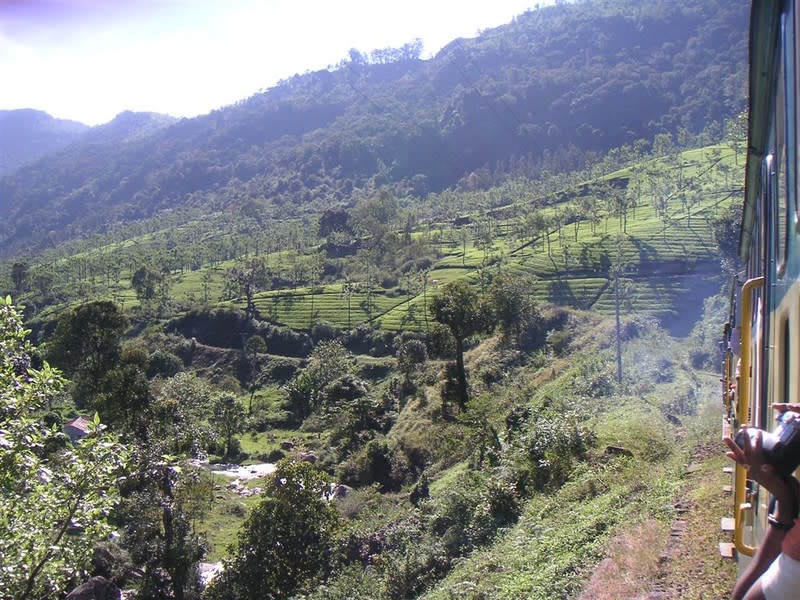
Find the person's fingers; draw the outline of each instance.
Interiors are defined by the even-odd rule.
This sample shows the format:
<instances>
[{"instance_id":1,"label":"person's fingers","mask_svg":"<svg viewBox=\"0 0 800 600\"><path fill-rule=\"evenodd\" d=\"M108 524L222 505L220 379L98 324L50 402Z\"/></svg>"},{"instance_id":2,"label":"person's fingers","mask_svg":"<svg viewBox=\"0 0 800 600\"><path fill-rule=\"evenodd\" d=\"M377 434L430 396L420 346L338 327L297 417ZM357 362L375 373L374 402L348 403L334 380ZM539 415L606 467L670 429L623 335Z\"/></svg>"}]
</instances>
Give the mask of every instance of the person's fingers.
<instances>
[{"instance_id":1,"label":"person's fingers","mask_svg":"<svg viewBox=\"0 0 800 600\"><path fill-rule=\"evenodd\" d=\"M743 438L743 452L746 457L750 457L753 452L753 442L749 431L746 426L741 429L744 433Z\"/></svg>"},{"instance_id":2,"label":"person's fingers","mask_svg":"<svg viewBox=\"0 0 800 600\"><path fill-rule=\"evenodd\" d=\"M742 450L736 443L732 438L726 436L723 441L727 445L730 450L726 455L733 460L738 463L746 463L746 458Z\"/></svg>"},{"instance_id":3,"label":"person's fingers","mask_svg":"<svg viewBox=\"0 0 800 600\"><path fill-rule=\"evenodd\" d=\"M763 445L763 441L762 432L760 429L756 429L755 433L755 437L752 444L751 449L754 453L759 455L762 453ZM747 436L748 438L751 436Z\"/></svg>"}]
</instances>

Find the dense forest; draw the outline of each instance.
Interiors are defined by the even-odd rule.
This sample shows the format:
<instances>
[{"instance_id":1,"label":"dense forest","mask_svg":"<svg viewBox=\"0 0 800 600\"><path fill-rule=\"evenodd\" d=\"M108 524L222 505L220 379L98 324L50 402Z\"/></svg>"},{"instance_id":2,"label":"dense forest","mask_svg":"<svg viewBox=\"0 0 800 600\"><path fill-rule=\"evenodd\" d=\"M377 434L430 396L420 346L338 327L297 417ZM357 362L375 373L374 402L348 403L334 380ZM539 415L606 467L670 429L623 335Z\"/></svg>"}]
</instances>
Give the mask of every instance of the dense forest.
<instances>
[{"instance_id":1,"label":"dense forest","mask_svg":"<svg viewBox=\"0 0 800 600\"><path fill-rule=\"evenodd\" d=\"M723 597L735 566L716 557L720 481L711 441L718 439L718 330L727 301L722 276L736 271L745 140L746 2L589 0L537 8L472 39L455 40L429 60L420 59L420 43L351 54L327 70L297 75L251 98L191 120L128 111L101 127L56 136L64 146L14 169L0 180L0 476L0 540L11 541L0 557L0 596L21 599L125 596L142 600L500 598L615 600L666 590L675 597ZM691 503L694 511L677 536L671 527Z\"/></svg>"}]
</instances>

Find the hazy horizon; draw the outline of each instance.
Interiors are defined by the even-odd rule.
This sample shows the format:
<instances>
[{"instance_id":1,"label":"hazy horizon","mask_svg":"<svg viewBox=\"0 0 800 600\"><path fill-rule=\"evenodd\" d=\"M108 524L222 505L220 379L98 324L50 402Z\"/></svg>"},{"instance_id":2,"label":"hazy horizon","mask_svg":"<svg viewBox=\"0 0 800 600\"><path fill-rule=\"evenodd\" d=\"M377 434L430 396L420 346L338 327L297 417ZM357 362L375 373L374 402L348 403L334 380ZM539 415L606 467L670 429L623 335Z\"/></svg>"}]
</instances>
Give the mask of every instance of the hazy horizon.
<instances>
[{"instance_id":1,"label":"hazy horizon","mask_svg":"<svg viewBox=\"0 0 800 600\"><path fill-rule=\"evenodd\" d=\"M395 3L346 0L334 3L311 0L236 0L198 3L191 0L142 0L135 3L109 0L10 0L0 3L0 77L5 82L0 109L34 108L58 118L94 125L106 123L123 111L152 112L190 118L242 100L295 74L331 67L345 58L352 47L364 52L403 45L420 37L424 44L423 57L430 57L455 38L476 36L480 30L502 25L530 8L552 2L521 0L467 3L445 0L433 3L417 0Z\"/></svg>"}]
</instances>

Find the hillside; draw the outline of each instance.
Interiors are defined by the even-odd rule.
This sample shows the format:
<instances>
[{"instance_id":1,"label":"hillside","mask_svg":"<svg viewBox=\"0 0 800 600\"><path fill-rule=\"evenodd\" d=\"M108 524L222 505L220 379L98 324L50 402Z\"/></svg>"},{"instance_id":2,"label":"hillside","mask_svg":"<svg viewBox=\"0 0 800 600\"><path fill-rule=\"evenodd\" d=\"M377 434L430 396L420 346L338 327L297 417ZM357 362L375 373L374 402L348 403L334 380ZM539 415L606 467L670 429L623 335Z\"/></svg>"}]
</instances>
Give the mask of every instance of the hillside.
<instances>
[{"instance_id":1,"label":"hillside","mask_svg":"<svg viewBox=\"0 0 800 600\"><path fill-rule=\"evenodd\" d=\"M54 118L43 112L30 109L19 110L0 110L0 177L11 173L22 166L28 164L45 155L59 150L81 138L90 128L78 122Z\"/></svg>"},{"instance_id":2,"label":"hillside","mask_svg":"<svg viewBox=\"0 0 800 600\"><path fill-rule=\"evenodd\" d=\"M0 536L13 551L0 573L0 588L19 596L62 597L89 576L103 576L130 598L204 600L371 600L479 598L614 600L625 598L719 598L729 591L736 564L718 557L719 523L731 505L722 493L724 456L719 439L718 342L728 298L721 292L723 271L734 271L742 195L746 1L598 0L542 7L472 39L454 41L427 61L416 44L364 54L355 50L334 69L298 75L261 94L193 120L130 112L0 179L0 363L4 383L0 430Z\"/></svg>"},{"instance_id":3,"label":"hillside","mask_svg":"<svg viewBox=\"0 0 800 600\"><path fill-rule=\"evenodd\" d=\"M6 256L108 231L113 227L179 210L198 214L240 209L250 201L271 218L300 215L337 205L351 205L354 191L388 187L398 196L416 197L504 173L566 172L586 165L588 157L662 133L695 135L708 128L713 138L743 106L747 3L722 1L637 3L632 0L607 0L590 3L565 3L524 13L507 25L482 32L477 38L453 41L431 60L420 60L417 44L365 54L355 51L334 69L299 75L235 105L131 139L80 143L0 179L0 255Z\"/></svg>"}]
</instances>

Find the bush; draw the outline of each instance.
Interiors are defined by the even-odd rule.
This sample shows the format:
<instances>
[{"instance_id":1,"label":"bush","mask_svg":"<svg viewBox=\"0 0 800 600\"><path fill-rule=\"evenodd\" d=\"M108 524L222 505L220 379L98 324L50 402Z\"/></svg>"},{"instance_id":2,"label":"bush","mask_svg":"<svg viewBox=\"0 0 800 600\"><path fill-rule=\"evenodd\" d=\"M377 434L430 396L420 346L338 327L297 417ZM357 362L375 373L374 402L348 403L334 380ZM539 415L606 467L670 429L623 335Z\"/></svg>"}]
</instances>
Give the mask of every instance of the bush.
<instances>
[{"instance_id":1,"label":"bush","mask_svg":"<svg viewBox=\"0 0 800 600\"><path fill-rule=\"evenodd\" d=\"M377 330L366 324L362 324L354 329L347 332L341 337L341 342L347 349L356 354L368 354L372 356L391 356L394 352L394 338L395 336L393 332Z\"/></svg>"},{"instance_id":2,"label":"bush","mask_svg":"<svg viewBox=\"0 0 800 600\"><path fill-rule=\"evenodd\" d=\"M166 378L172 377L182 370L184 365L182 359L176 355L165 350L157 349L149 356L149 363L146 374L149 379L159 376Z\"/></svg>"},{"instance_id":3,"label":"bush","mask_svg":"<svg viewBox=\"0 0 800 600\"><path fill-rule=\"evenodd\" d=\"M341 335L341 330L329 322L321 321L316 323L312 326L311 333L311 339L315 345L322 341L335 339Z\"/></svg>"},{"instance_id":4,"label":"bush","mask_svg":"<svg viewBox=\"0 0 800 600\"><path fill-rule=\"evenodd\" d=\"M548 487L558 487L564 483L569 476L576 460L582 459L593 440L593 434L582 426L580 416L567 414L559 417L541 417L526 428L524 432L515 439L512 454L516 455L515 467L516 473L515 478L516 490L525 495L537 490L542 490Z\"/></svg>"},{"instance_id":5,"label":"bush","mask_svg":"<svg viewBox=\"0 0 800 600\"><path fill-rule=\"evenodd\" d=\"M454 357L456 349L455 341L451 332L448 327L437 322L430 327L429 344L430 344L431 356L443 359L449 359Z\"/></svg>"},{"instance_id":6,"label":"bush","mask_svg":"<svg viewBox=\"0 0 800 600\"><path fill-rule=\"evenodd\" d=\"M392 448L385 439L374 439L369 442L349 461L342 467L340 479L349 485L358 486L364 486L378 484L382 491L394 491L400 488L408 474L408 465L404 455Z\"/></svg>"},{"instance_id":7,"label":"bush","mask_svg":"<svg viewBox=\"0 0 800 600\"><path fill-rule=\"evenodd\" d=\"M268 479L262 499L252 510L239 534L239 538L223 571L211 584L205 593L208 600L263 598L289 598L305 582L327 574L332 566L332 548L338 524L338 516L334 507L323 499L323 493L327 488L327 481L323 474L309 463L278 462L276 473Z\"/></svg>"}]
</instances>

